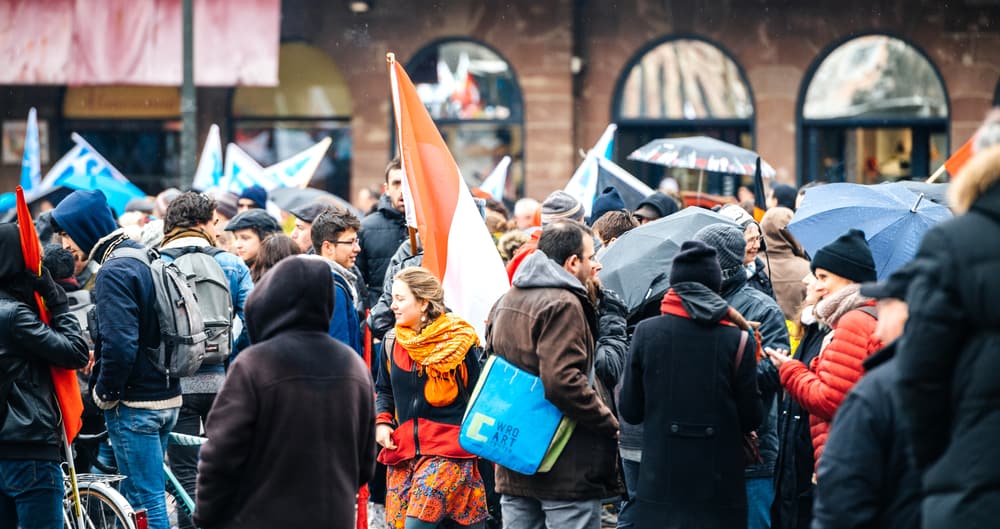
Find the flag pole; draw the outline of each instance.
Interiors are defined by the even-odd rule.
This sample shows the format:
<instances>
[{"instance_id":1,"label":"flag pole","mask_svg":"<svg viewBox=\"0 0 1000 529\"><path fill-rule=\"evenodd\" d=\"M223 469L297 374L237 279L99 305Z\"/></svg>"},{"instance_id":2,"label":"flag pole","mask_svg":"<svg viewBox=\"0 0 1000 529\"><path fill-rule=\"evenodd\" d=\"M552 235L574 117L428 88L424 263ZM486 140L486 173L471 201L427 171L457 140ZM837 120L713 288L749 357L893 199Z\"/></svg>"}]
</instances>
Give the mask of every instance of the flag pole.
<instances>
[{"instance_id":1,"label":"flag pole","mask_svg":"<svg viewBox=\"0 0 1000 529\"><path fill-rule=\"evenodd\" d=\"M416 229L411 226L408 226L408 234L410 243L411 255L415 256L418 252L417 248L418 248L416 237ZM387 63L391 66L395 64L395 54L392 52L387 52L386 57ZM399 152L402 158L402 149L400 145ZM398 131L397 133L397 141L400 140ZM398 128L398 123L396 125Z\"/></svg>"},{"instance_id":2,"label":"flag pole","mask_svg":"<svg viewBox=\"0 0 1000 529\"><path fill-rule=\"evenodd\" d=\"M926 181L926 183L934 183L944 173L946 169L946 165L942 164Z\"/></svg>"}]
</instances>

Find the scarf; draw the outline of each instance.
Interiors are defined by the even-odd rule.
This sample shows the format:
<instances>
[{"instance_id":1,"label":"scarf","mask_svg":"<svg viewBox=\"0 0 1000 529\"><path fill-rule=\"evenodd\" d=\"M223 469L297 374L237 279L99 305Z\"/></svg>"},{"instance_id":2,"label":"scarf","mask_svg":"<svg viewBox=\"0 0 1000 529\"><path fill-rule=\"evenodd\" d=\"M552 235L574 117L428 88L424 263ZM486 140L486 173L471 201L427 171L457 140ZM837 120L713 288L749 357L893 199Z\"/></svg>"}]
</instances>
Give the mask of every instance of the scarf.
<instances>
[{"instance_id":1,"label":"scarf","mask_svg":"<svg viewBox=\"0 0 1000 529\"><path fill-rule=\"evenodd\" d=\"M827 327L834 328L841 317L848 312L864 305L872 299L865 297L860 294L860 284L854 283L849 285L821 300L815 307L813 312L818 321L826 325Z\"/></svg>"},{"instance_id":2,"label":"scarf","mask_svg":"<svg viewBox=\"0 0 1000 529\"><path fill-rule=\"evenodd\" d=\"M424 396L431 405L437 407L446 406L454 402L458 395L457 375L467 381L468 375L464 361L469 348L479 343L475 330L470 324L452 313L447 313L441 315L418 332L407 327L395 326L397 343L404 347L414 362L418 364L418 373L425 371L429 379L424 388Z\"/></svg>"},{"instance_id":3,"label":"scarf","mask_svg":"<svg viewBox=\"0 0 1000 529\"><path fill-rule=\"evenodd\" d=\"M191 237L198 237L207 241L211 246L215 246L215 237L211 235L208 231L203 228L197 227L176 227L165 234L159 246L164 247L169 243L180 238Z\"/></svg>"},{"instance_id":4,"label":"scarf","mask_svg":"<svg viewBox=\"0 0 1000 529\"><path fill-rule=\"evenodd\" d=\"M348 269L336 262L328 259L327 262L332 270L346 280L355 309L361 311L361 301L356 287L356 283L358 279L357 275Z\"/></svg>"}]
</instances>

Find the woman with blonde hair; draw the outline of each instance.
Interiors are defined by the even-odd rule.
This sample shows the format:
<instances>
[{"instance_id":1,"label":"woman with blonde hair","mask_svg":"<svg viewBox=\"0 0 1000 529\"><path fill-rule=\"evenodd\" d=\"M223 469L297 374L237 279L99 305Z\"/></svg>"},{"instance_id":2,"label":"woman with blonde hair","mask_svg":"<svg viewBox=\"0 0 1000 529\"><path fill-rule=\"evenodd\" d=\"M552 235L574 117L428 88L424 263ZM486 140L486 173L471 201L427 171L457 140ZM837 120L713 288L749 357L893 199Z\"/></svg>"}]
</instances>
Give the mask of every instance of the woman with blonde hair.
<instances>
[{"instance_id":1,"label":"woman with blonde hair","mask_svg":"<svg viewBox=\"0 0 1000 529\"><path fill-rule=\"evenodd\" d=\"M487 517L486 494L475 456L462 449L458 441L460 424L473 387L479 375L479 342L474 328L466 321L446 310L442 285L427 269L414 267L401 270L393 279L391 308L396 318L395 330L386 334L376 387L376 440L383 448L378 459L387 466L386 516L389 526L396 529L432 529L447 517L463 527L481 527Z\"/></svg>"}]
</instances>

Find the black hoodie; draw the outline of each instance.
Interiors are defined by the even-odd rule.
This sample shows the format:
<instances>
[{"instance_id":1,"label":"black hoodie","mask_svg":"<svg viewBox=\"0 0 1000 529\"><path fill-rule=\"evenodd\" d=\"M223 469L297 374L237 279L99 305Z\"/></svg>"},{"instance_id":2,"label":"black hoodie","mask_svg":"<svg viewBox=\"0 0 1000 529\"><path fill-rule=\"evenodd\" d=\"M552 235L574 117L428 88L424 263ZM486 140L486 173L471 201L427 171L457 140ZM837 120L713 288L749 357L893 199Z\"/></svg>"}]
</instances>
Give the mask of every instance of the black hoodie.
<instances>
[{"instance_id":1,"label":"black hoodie","mask_svg":"<svg viewBox=\"0 0 1000 529\"><path fill-rule=\"evenodd\" d=\"M253 345L242 352L234 363L208 417L206 431L209 441L202 447L198 469L196 523L201 528L228 527L345 527L353 518L354 494L373 475L375 458L373 387L367 369L356 353L327 334L333 307L332 277L325 262L300 256L284 259L259 282L247 302L246 320Z\"/></svg>"}]
</instances>

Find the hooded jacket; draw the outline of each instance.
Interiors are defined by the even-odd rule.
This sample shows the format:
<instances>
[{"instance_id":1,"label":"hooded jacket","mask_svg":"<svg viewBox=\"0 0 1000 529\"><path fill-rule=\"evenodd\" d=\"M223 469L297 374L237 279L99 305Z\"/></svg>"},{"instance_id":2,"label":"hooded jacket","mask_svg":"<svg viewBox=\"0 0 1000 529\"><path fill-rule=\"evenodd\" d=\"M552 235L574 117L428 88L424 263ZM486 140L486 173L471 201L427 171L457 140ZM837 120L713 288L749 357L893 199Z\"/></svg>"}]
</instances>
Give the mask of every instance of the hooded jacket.
<instances>
[{"instance_id":1,"label":"hooded jacket","mask_svg":"<svg viewBox=\"0 0 1000 529\"><path fill-rule=\"evenodd\" d=\"M749 321L760 322L761 347L789 350L788 330L784 320L784 316L774 299L749 285L746 275L740 268L738 272L724 277L721 289L721 297ZM761 392L765 416L757 431L762 462L747 467L746 478L772 477L776 463L778 446L777 429L777 413L776 396L781 388L777 370L770 361L761 361L756 364L758 386Z\"/></svg>"},{"instance_id":2,"label":"hooded jacket","mask_svg":"<svg viewBox=\"0 0 1000 529\"><path fill-rule=\"evenodd\" d=\"M989 147L973 157L950 186L951 205L960 216L936 226L926 234L917 256L919 270L908 288L909 318L899 351L900 391L904 417L908 423L916 464L923 474L923 525L928 528L993 526L1000 517L1000 426L1000 354L1000 306L996 303L1000 296L1000 182L1000 146Z\"/></svg>"},{"instance_id":3,"label":"hooded jacket","mask_svg":"<svg viewBox=\"0 0 1000 529\"><path fill-rule=\"evenodd\" d=\"M327 330L333 306L333 279L325 263L299 255L283 260L260 281L247 302L246 315L252 345L237 357L207 419L206 432L209 440L200 450L195 521L202 528L343 527L354 517L355 493L373 475L375 458L373 388L366 366L351 349L328 336Z\"/></svg>"},{"instance_id":4,"label":"hooded jacket","mask_svg":"<svg viewBox=\"0 0 1000 529\"><path fill-rule=\"evenodd\" d=\"M625 421L635 423L644 421L644 444L637 491L638 512L637 527L678 528L686 527L715 528L746 527L747 514L742 433L756 429L764 413L757 387L755 348L752 336L745 343L741 361L736 365L743 331L723 322L730 308L724 299L699 283L678 283L664 296L663 315L644 320L635 328L620 396L620 408Z\"/></svg>"},{"instance_id":5,"label":"hooded jacket","mask_svg":"<svg viewBox=\"0 0 1000 529\"><path fill-rule=\"evenodd\" d=\"M833 314L824 318L824 322L833 330L826 345L808 367L800 360L792 360L783 364L779 370L782 384L790 396L796 400L810 415L810 432L813 440L814 460L818 466L834 415L846 395L863 375L863 360L882 347L882 343L872 337L877 322L874 315L860 308L874 306L874 301L861 296L857 292L859 285L855 284L846 287L824 299L816 308L818 314Z\"/></svg>"},{"instance_id":6,"label":"hooded jacket","mask_svg":"<svg viewBox=\"0 0 1000 529\"><path fill-rule=\"evenodd\" d=\"M60 430L62 424L53 396L53 387L49 366L71 369L83 368L89 359L87 344L82 336L78 322L66 305L53 308L51 323L47 325L42 322L33 306L23 301L31 293L23 287L27 280L21 252L17 225L10 223L0 225L0 403L0 459L33 459L59 461L62 447Z\"/></svg>"},{"instance_id":7,"label":"hooded jacket","mask_svg":"<svg viewBox=\"0 0 1000 529\"><path fill-rule=\"evenodd\" d=\"M787 320L796 321L799 309L806 295L806 287L802 280L810 271L810 263L805 257L805 251L787 228L794 213L789 209L780 207L768 209L761 221L761 227L767 250L769 273L775 297Z\"/></svg>"},{"instance_id":8,"label":"hooded jacket","mask_svg":"<svg viewBox=\"0 0 1000 529\"><path fill-rule=\"evenodd\" d=\"M599 377L594 377L593 388L588 378L595 361L594 338L597 323L594 309L581 282L540 251L535 251L522 262L514 279L513 288L498 301L491 316L493 328L488 348L516 366L540 377L546 398L566 416L576 421L576 427L562 453L550 471L529 476L498 466L496 472L496 491L503 494L553 500L588 500L608 498L618 492L616 442L618 422L610 407L610 400Z\"/></svg>"},{"instance_id":9,"label":"hooded jacket","mask_svg":"<svg viewBox=\"0 0 1000 529\"><path fill-rule=\"evenodd\" d=\"M377 205L377 209L362 220L361 229L358 235L361 251L357 257L357 265L368 291L365 307L374 307L383 293L383 284L389 264L401 243L406 240L408 234L404 215L393 206L388 194L382 194Z\"/></svg>"}]
</instances>

